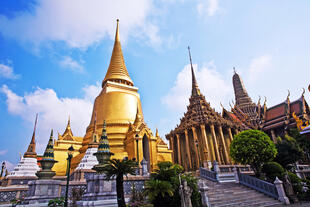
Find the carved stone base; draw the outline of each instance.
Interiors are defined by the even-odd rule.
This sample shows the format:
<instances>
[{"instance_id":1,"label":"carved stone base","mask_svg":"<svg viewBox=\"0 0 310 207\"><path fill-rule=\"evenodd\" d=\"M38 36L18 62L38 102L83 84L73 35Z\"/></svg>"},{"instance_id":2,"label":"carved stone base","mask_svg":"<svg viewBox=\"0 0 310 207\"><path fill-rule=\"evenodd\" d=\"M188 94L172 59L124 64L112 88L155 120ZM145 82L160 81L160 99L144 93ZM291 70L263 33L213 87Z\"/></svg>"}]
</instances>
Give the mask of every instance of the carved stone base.
<instances>
[{"instance_id":1,"label":"carved stone base","mask_svg":"<svg viewBox=\"0 0 310 207\"><path fill-rule=\"evenodd\" d=\"M61 185L61 181L57 180L37 180L35 181L30 181L29 184L28 197L25 198L25 204L34 204L37 206L39 206L44 203L46 206L49 201L49 200L60 197L61 188L60 183Z\"/></svg>"}]
</instances>

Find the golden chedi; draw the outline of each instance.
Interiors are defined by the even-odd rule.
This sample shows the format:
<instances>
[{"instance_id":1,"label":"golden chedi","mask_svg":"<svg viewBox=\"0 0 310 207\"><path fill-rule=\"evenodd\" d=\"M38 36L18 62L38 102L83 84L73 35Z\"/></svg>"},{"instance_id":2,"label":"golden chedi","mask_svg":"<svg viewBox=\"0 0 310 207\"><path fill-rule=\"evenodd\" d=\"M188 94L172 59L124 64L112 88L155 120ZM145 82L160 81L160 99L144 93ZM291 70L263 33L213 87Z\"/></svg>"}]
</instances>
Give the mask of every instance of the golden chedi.
<instances>
[{"instance_id":1,"label":"golden chedi","mask_svg":"<svg viewBox=\"0 0 310 207\"><path fill-rule=\"evenodd\" d=\"M84 155L93 136L94 132L100 136L101 136L104 120L106 121L107 132L111 150L111 152L115 155L111 158L122 159L125 157L139 159L140 163L144 159L149 162L149 169L152 170L159 161L172 161L172 152L157 134L155 137L144 121L138 88L134 86L133 82L128 73L124 60L120 41L118 20L117 25L114 46L108 70L102 84L102 89L100 93L96 98L94 103L92 115L90 123L86 130L86 133L83 139L82 146L79 150L79 154L72 159L72 166L71 170L73 170L77 167ZM96 127L94 127L95 117L96 115Z\"/></svg>"}]
</instances>

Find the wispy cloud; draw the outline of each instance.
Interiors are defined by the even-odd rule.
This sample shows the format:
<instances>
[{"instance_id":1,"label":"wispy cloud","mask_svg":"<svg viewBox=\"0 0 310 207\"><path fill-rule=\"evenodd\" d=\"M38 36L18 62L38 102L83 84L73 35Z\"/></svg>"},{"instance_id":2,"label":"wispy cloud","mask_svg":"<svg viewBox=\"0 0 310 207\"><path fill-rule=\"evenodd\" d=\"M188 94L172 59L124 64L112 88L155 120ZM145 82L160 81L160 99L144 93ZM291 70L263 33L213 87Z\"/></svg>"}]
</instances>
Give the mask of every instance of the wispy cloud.
<instances>
[{"instance_id":1,"label":"wispy cloud","mask_svg":"<svg viewBox=\"0 0 310 207\"><path fill-rule=\"evenodd\" d=\"M211 105L215 107L219 110L220 108L219 103L225 101L229 100L227 95L232 91L231 86L226 83L221 75L215 70L216 68L212 61L204 66L199 68L197 64L193 65L195 72L198 84L201 91L206 97L207 101L211 103ZM172 110L180 112L185 112L191 92L191 78L190 65L186 65L178 74L174 85L165 96L161 98L162 103Z\"/></svg>"},{"instance_id":2,"label":"wispy cloud","mask_svg":"<svg viewBox=\"0 0 310 207\"><path fill-rule=\"evenodd\" d=\"M59 42L64 42L69 48L86 48L97 43L107 36L113 38L115 33L116 19L120 19L122 40L126 39L129 33L135 35L139 33L143 38L147 38L154 44L160 44L160 38L158 35L158 28L147 19L152 12L154 6L152 0L124 0L116 1L112 0L108 1L94 0L90 1L78 0L73 1L53 0L36 0L36 4L34 5L33 9L18 13L15 17L9 18L0 14L0 32L4 35L8 37L14 38L23 42L30 42L38 45L52 41Z\"/></svg>"},{"instance_id":3,"label":"wispy cloud","mask_svg":"<svg viewBox=\"0 0 310 207\"><path fill-rule=\"evenodd\" d=\"M27 122L33 124L34 118L36 113L39 113L37 132L37 141L38 151L43 150L46 144L51 129L53 129L62 133L65 127L69 114L71 117L71 124L74 135L79 136L84 136L85 130L90 120L94 98L99 94L101 87L99 83L96 85L90 85L86 86L82 89L84 92L84 97L80 98L70 98L66 97L60 98L53 89L45 89L37 88L30 93L26 93L24 96L20 96L13 92L8 86L4 85L0 88L0 91L6 95L6 101L9 113L19 116Z\"/></svg>"},{"instance_id":4,"label":"wispy cloud","mask_svg":"<svg viewBox=\"0 0 310 207\"><path fill-rule=\"evenodd\" d=\"M84 70L84 68L80 63L73 59L69 56L65 56L59 63L61 67L68 68L76 72L83 72Z\"/></svg>"},{"instance_id":5,"label":"wispy cloud","mask_svg":"<svg viewBox=\"0 0 310 207\"><path fill-rule=\"evenodd\" d=\"M9 151L6 149L4 150L0 150L0 155L4 155Z\"/></svg>"},{"instance_id":6,"label":"wispy cloud","mask_svg":"<svg viewBox=\"0 0 310 207\"><path fill-rule=\"evenodd\" d=\"M197 11L200 16L204 16L206 13L208 16L212 16L215 15L218 11L220 7L219 6L219 0L201 0L197 5Z\"/></svg>"},{"instance_id":7,"label":"wispy cloud","mask_svg":"<svg viewBox=\"0 0 310 207\"><path fill-rule=\"evenodd\" d=\"M1 64L0 62L0 77L2 77L8 79L17 79L21 76L16 74L15 75L12 65L8 64Z\"/></svg>"},{"instance_id":8,"label":"wispy cloud","mask_svg":"<svg viewBox=\"0 0 310 207\"><path fill-rule=\"evenodd\" d=\"M251 63L250 64L248 75L249 75L249 81L251 81L252 82L257 80L267 72L272 69L272 57L269 55L262 55L262 56L252 59Z\"/></svg>"}]
</instances>

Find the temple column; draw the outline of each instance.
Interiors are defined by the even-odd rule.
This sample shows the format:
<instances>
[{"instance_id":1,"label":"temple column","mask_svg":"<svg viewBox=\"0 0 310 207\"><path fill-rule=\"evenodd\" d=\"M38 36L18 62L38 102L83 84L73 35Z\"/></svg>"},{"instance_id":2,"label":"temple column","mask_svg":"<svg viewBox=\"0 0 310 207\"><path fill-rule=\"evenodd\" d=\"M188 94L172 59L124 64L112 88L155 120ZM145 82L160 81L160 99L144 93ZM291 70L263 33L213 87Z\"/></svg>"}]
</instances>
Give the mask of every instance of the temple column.
<instances>
[{"instance_id":1,"label":"temple column","mask_svg":"<svg viewBox=\"0 0 310 207\"><path fill-rule=\"evenodd\" d=\"M185 134L186 147L186 151L189 165L189 169L192 169L191 157L189 147L188 132L186 128L184 132Z\"/></svg>"},{"instance_id":2,"label":"temple column","mask_svg":"<svg viewBox=\"0 0 310 207\"><path fill-rule=\"evenodd\" d=\"M172 136L171 135L169 140L170 142L170 148L172 151L172 158L173 162L176 162L175 156L174 141L174 137Z\"/></svg>"},{"instance_id":3,"label":"temple column","mask_svg":"<svg viewBox=\"0 0 310 207\"><path fill-rule=\"evenodd\" d=\"M230 144L233 140L233 137L232 132L230 127L229 126L228 131L230 140Z\"/></svg>"},{"instance_id":4,"label":"temple column","mask_svg":"<svg viewBox=\"0 0 310 207\"><path fill-rule=\"evenodd\" d=\"M200 145L200 144L198 139L195 127L192 127L193 136L194 140L195 152L197 163L197 169L199 169L200 163L199 151L198 153ZM197 147L196 144L196 140L198 141L198 145ZM198 149L197 148L198 146Z\"/></svg>"},{"instance_id":5,"label":"temple column","mask_svg":"<svg viewBox=\"0 0 310 207\"><path fill-rule=\"evenodd\" d=\"M202 138L204 141L205 146L207 151L207 154L206 158L207 160L211 160L211 153L209 149L207 136L206 135L205 125L203 124L200 125L200 126L202 137Z\"/></svg>"},{"instance_id":6,"label":"temple column","mask_svg":"<svg viewBox=\"0 0 310 207\"><path fill-rule=\"evenodd\" d=\"M178 151L177 149L178 155L178 164L181 165L182 165L181 160L181 153L180 142L180 138L179 134L176 134L177 140L177 147Z\"/></svg>"},{"instance_id":7,"label":"temple column","mask_svg":"<svg viewBox=\"0 0 310 207\"><path fill-rule=\"evenodd\" d=\"M274 143L276 143L276 136L274 130L271 130L271 136Z\"/></svg>"},{"instance_id":8,"label":"temple column","mask_svg":"<svg viewBox=\"0 0 310 207\"><path fill-rule=\"evenodd\" d=\"M223 132L222 126L218 126L218 131L219 129L220 136L223 146L223 152L224 156L225 164L228 164L230 162L229 159L228 153L225 140Z\"/></svg>"},{"instance_id":9,"label":"temple column","mask_svg":"<svg viewBox=\"0 0 310 207\"><path fill-rule=\"evenodd\" d=\"M216 160L215 158L215 160L220 164L221 164L220 154L219 151L219 147L217 143L215 129L214 130L214 125L212 124L211 123L210 127L213 140L215 155Z\"/></svg>"}]
</instances>

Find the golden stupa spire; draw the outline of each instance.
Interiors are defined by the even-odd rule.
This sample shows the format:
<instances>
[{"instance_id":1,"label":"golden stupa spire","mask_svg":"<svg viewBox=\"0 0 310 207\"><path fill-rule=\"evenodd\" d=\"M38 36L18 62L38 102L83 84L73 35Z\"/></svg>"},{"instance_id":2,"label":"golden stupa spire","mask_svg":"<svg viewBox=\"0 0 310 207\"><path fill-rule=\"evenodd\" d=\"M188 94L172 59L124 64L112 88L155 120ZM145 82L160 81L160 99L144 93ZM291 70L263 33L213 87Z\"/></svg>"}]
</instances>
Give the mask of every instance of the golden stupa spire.
<instances>
[{"instance_id":1,"label":"golden stupa spire","mask_svg":"<svg viewBox=\"0 0 310 207\"><path fill-rule=\"evenodd\" d=\"M34 128L32 138L27 150L24 154L24 157L36 158L37 157L36 150L35 135L37 122L38 114L36 114L36 116Z\"/></svg>"},{"instance_id":2,"label":"golden stupa spire","mask_svg":"<svg viewBox=\"0 0 310 207\"><path fill-rule=\"evenodd\" d=\"M133 83L128 73L123 56L122 50L121 47L119 32L119 21L117 18L117 23L115 39L113 50L111 58L109 67L105 77L102 83L102 88L108 80L111 81L116 82L123 83L127 85L133 86Z\"/></svg>"}]
</instances>

